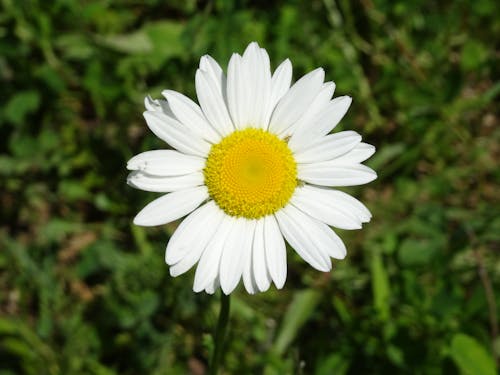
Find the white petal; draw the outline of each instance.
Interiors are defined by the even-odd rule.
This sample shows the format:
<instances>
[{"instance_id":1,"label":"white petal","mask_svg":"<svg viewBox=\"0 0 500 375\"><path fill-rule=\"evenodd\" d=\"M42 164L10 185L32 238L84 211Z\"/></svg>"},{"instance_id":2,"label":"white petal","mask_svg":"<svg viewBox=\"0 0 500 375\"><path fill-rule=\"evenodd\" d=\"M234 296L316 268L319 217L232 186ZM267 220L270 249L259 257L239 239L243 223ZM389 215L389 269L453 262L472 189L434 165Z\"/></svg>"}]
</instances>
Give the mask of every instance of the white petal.
<instances>
[{"instance_id":1,"label":"white petal","mask_svg":"<svg viewBox=\"0 0 500 375\"><path fill-rule=\"evenodd\" d=\"M300 149L307 146L321 137L327 134L336 127L336 126L345 115L352 102L352 98L348 96L342 96L334 99L318 114L308 127L302 127L300 131L295 132L289 140L289 146L293 149Z\"/></svg>"},{"instance_id":2,"label":"white petal","mask_svg":"<svg viewBox=\"0 0 500 375\"><path fill-rule=\"evenodd\" d=\"M344 192L325 187L307 185L297 188L292 199L298 202L307 201L317 202L323 206L327 210L340 212L351 217L355 217L357 222L362 223L366 223L370 221L372 216L367 207L357 199ZM308 212L307 213L311 216L315 217L320 220L330 225L345 229L356 229L354 228L343 228L335 224L332 224L327 221Z\"/></svg>"},{"instance_id":3,"label":"white petal","mask_svg":"<svg viewBox=\"0 0 500 375\"><path fill-rule=\"evenodd\" d=\"M309 241L308 246L316 248L318 253L324 257L327 257L329 266L331 267L331 262L328 257L339 259L345 258L346 250L344 243L329 226L313 218L290 205L285 208L292 213L287 216L292 216L297 224L302 226L303 230L308 234Z\"/></svg>"},{"instance_id":4,"label":"white petal","mask_svg":"<svg viewBox=\"0 0 500 375\"><path fill-rule=\"evenodd\" d=\"M166 248L165 261L168 265L173 265L179 262L184 257L186 253L190 251L190 242L197 238L192 234L197 232L197 228L208 225L213 221L215 225L222 220L223 214L213 200L195 210L182 221L174 232L169 241Z\"/></svg>"},{"instance_id":5,"label":"white petal","mask_svg":"<svg viewBox=\"0 0 500 375\"><path fill-rule=\"evenodd\" d=\"M365 184L377 179L377 174L370 168L360 164L348 165L341 165L335 164L335 160L325 162L309 164L299 164L297 168L298 170L298 178L303 181L307 182L311 184L327 186L352 186Z\"/></svg>"},{"instance_id":6,"label":"white petal","mask_svg":"<svg viewBox=\"0 0 500 375\"><path fill-rule=\"evenodd\" d=\"M155 192L163 192L163 193L176 191L190 188L202 185L204 184L204 176L202 172L194 172L186 175L178 176L156 176L145 173L141 171L132 171L127 178L127 183L132 187L146 191Z\"/></svg>"},{"instance_id":7,"label":"white petal","mask_svg":"<svg viewBox=\"0 0 500 375\"><path fill-rule=\"evenodd\" d=\"M361 142L361 136L357 133L353 131L345 131L328 135L323 137L308 147L297 150L293 150L295 157L296 163L312 163L325 161L333 159L345 154L354 148L358 144Z\"/></svg>"},{"instance_id":8,"label":"white petal","mask_svg":"<svg viewBox=\"0 0 500 375\"><path fill-rule=\"evenodd\" d=\"M165 103L166 105L166 101L164 100L152 99L151 95L147 95L144 100L144 104L147 111L156 111L163 112L163 108L162 104ZM168 108L168 103L167 106Z\"/></svg>"},{"instance_id":9,"label":"white petal","mask_svg":"<svg viewBox=\"0 0 500 375\"><path fill-rule=\"evenodd\" d=\"M271 277L268 270L266 258L266 253L264 232L264 228L265 218L264 218L257 221L254 236L252 251L252 258L253 273L256 284L258 288L261 292L265 291L269 288L271 281Z\"/></svg>"},{"instance_id":10,"label":"white petal","mask_svg":"<svg viewBox=\"0 0 500 375\"><path fill-rule=\"evenodd\" d=\"M228 237L236 220L232 217L224 214L216 232L207 246L201 257L196 270L193 289L196 293L207 288L218 278L222 253Z\"/></svg>"},{"instance_id":11,"label":"white petal","mask_svg":"<svg viewBox=\"0 0 500 375\"><path fill-rule=\"evenodd\" d=\"M284 208L276 212L275 215L278 221L280 229L287 241L302 258L313 267L318 270L326 272L331 269L331 262L327 254L323 248L318 248L317 243L319 239L314 237L319 230L315 230L315 223L310 217L291 205L288 205Z\"/></svg>"},{"instance_id":12,"label":"white petal","mask_svg":"<svg viewBox=\"0 0 500 375\"><path fill-rule=\"evenodd\" d=\"M249 220L249 227L247 230L249 233L250 238L247 242L247 246L245 246L245 263L243 271L243 281L245 288L249 294L256 294L259 290L258 286L256 282L255 277L253 270L253 243L255 231L257 220Z\"/></svg>"},{"instance_id":13,"label":"white petal","mask_svg":"<svg viewBox=\"0 0 500 375\"><path fill-rule=\"evenodd\" d=\"M199 68L207 73L217 91L221 93L224 98L225 96L222 90L225 90L226 82L226 78L222 69L215 59L208 55L205 55L200 58Z\"/></svg>"},{"instance_id":14,"label":"white petal","mask_svg":"<svg viewBox=\"0 0 500 375\"><path fill-rule=\"evenodd\" d=\"M280 134L295 123L306 111L322 88L324 77L324 71L321 67L300 78L281 99L274 110L270 121L269 130L276 134Z\"/></svg>"},{"instance_id":15,"label":"white petal","mask_svg":"<svg viewBox=\"0 0 500 375\"><path fill-rule=\"evenodd\" d=\"M241 59L241 66L242 82L244 82L244 89L245 93L243 106L246 107L241 125L235 124L238 128L251 127L255 127L260 113L256 105L257 100L261 92L259 92L259 87L261 78L260 75L260 48L256 42L252 42L247 47ZM229 67L228 69L228 77L229 75Z\"/></svg>"},{"instance_id":16,"label":"white petal","mask_svg":"<svg viewBox=\"0 0 500 375\"><path fill-rule=\"evenodd\" d=\"M286 252L286 245L275 217L273 215L269 215L264 218L264 228L265 250L268 271L274 283L278 289L281 289L284 285L287 275Z\"/></svg>"},{"instance_id":17,"label":"white petal","mask_svg":"<svg viewBox=\"0 0 500 375\"><path fill-rule=\"evenodd\" d=\"M226 96L225 89L226 86L224 81L221 81L221 77L216 75L211 72L198 69L195 78L197 97L204 114L215 129L217 129L218 133L225 136L234 131L234 127L228 111L225 96Z\"/></svg>"},{"instance_id":18,"label":"white petal","mask_svg":"<svg viewBox=\"0 0 500 375\"><path fill-rule=\"evenodd\" d=\"M369 144L363 143L359 143L356 147L347 153L335 159L334 162L337 164L355 164L363 162L372 156L375 152L375 147Z\"/></svg>"},{"instance_id":19,"label":"white petal","mask_svg":"<svg viewBox=\"0 0 500 375\"><path fill-rule=\"evenodd\" d=\"M155 100L149 95L147 95L144 100L144 104L146 108L148 111L152 111L161 110L161 107L158 101L159 100Z\"/></svg>"},{"instance_id":20,"label":"white petal","mask_svg":"<svg viewBox=\"0 0 500 375\"><path fill-rule=\"evenodd\" d=\"M366 223L370 221L372 217L371 213L367 207L361 202L355 198L348 194L344 192L327 188L319 187L311 187L317 190L325 191L325 199L330 199L337 206L345 211L349 211L356 215L361 221L361 222Z\"/></svg>"},{"instance_id":21,"label":"white petal","mask_svg":"<svg viewBox=\"0 0 500 375\"><path fill-rule=\"evenodd\" d=\"M238 218L235 223L228 237L222 254L219 272L221 288L225 294L230 294L237 285L242 275L245 264L246 256L248 249L251 245L252 237L250 222L249 220L242 218Z\"/></svg>"},{"instance_id":22,"label":"white petal","mask_svg":"<svg viewBox=\"0 0 500 375\"><path fill-rule=\"evenodd\" d=\"M237 54L233 58L233 64L230 62L228 69L228 100L231 104L230 108L233 115L232 107L234 106L235 110L241 112L234 115L233 119L237 128L254 127L267 129L266 115L271 93L271 75L269 59L266 51L260 48L256 42L252 42L247 47L239 63ZM238 74L237 79L233 80L232 74Z\"/></svg>"},{"instance_id":23,"label":"white petal","mask_svg":"<svg viewBox=\"0 0 500 375\"><path fill-rule=\"evenodd\" d=\"M292 65L289 59L285 59L277 68L272 76L271 85L271 92L269 100L269 104L266 108L264 119L264 128L267 130L271 116L278 102L288 91L290 87L292 76Z\"/></svg>"},{"instance_id":24,"label":"white petal","mask_svg":"<svg viewBox=\"0 0 500 375\"><path fill-rule=\"evenodd\" d=\"M150 95L149 95L145 97L144 103L147 110L148 111L155 111L162 112L167 115L171 117L175 118L175 116L169 106L166 100L152 99Z\"/></svg>"},{"instance_id":25,"label":"white petal","mask_svg":"<svg viewBox=\"0 0 500 375\"><path fill-rule=\"evenodd\" d=\"M239 74L239 79L235 81L235 84L240 84L240 87L234 91L237 97L238 102L236 106L238 110L242 111L239 117L239 123L234 124L239 128L249 127L248 126L267 129L267 122L266 115L270 100L271 90L271 75L269 58L266 51L260 48L256 42L252 42L247 47L242 57ZM228 80L231 70L231 61L228 70ZM238 66L238 58L235 57L236 69ZM231 103L231 95L229 97Z\"/></svg>"},{"instance_id":26,"label":"white petal","mask_svg":"<svg viewBox=\"0 0 500 375\"><path fill-rule=\"evenodd\" d=\"M317 188L309 186L302 187L298 187L289 202L305 213L327 224L341 229L352 230L361 228L361 219L355 214L349 210L345 210L345 206L339 206L335 205L336 202L328 197L326 190L324 193Z\"/></svg>"},{"instance_id":27,"label":"white petal","mask_svg":"<svg viewBox=\"0 0 500 375\"><path fill-rule=\"evenodd\" d=\"M315 129L314 133L320 135L325 135L335 128L344 116L349 108L352 102L352 98L348 96L342 96L336 98L332 100L323 113L319 114L319 119L315 125Z\"/></svg>"},{"instance_id":28,"label":"white petal","mask_svg":"<svg viewBox=\"0 0 500 375\"><path fill-rule=\"evenodd\" d=\"M227 90L227 96L228 106L234 126L238 129L243 129L249 125L248 121L250 111L249 106L251 79L248 74L243 63L242 58L239 54L233 53L228 65Z\"/></svg>"},{"instance_id":29,"label":"white petal","mask_svg":"<svg viewBox=\"0 0 500 375\"><path fill-rule=\"evenodd\" d=\"M213 281L214 282L209 283L205 289L205 291L206 293L211 295L215 293L215 290L219 288L220 284L220 281L218 277Z\"/></svg>"},{"instance_id":30,"label":"white petal","mask_svg":"<svg viewBox=\"0 0 500 375\"><path fill-rule=\"evenodd\" d=\"M132 170L138 170L152 175L163 176L170 176L183 175L199 171L201 171L204 167L206 159L190 155L186 155L174 150L154 150L152 151L147 151L139 154L130 159L127 164L127 169Z\"/></svg>"},{"instance_id":31,"label":"white petal","mask_svg":"<svg viewBox=\"0 0 500 375\"><path fill-rule=\"evenodd\" d=\"M204 219L196 223L191 223L185 232L184 236L175 237L177 242L176 247L189 249L185 253L182 259L170 268L170 275L174 277L178 276L186 272L193 267L200 258L217 230L224 214L220 210L212 208L209 212L204 215Z\"/></svg>"},{"instance_id":32,"label":"white petal","mask_svg":"<svg viewBox=\"0 0 500 375\"><path fill-rule=\"evenodd\" d=\"M266 50L261 47L259 57L259 62L256 69L259 77L256 91L258 92L255 97L256 103L255 102L256 119L254 125L261 128L266 129L268 128L269 116L268 118L269 107L274 106L271 102L272 86L272 80L270 66L270 60Z\"/></svg>"},{"instance_id":33,"label":"white petal","mask_svg":"<svg viewBox=\"0 0 500 375\"><path fill-rule=\"evenodd\" d=\"M146 111L144 114L148 127L152 130L154 134L174 148L184 153L197 156L206 157L210 149L210 144L196 135L176 120L160 112Z\"/></svg>"},{"instance_id":34,"label":"white petal","mask_svg":"<svg viewBox=\"0 0 500 375\"><path fill-rule=\"evenodd\" d=\"M278 134L283 138L285 138L293 134L293 133L309 127L319 113L327 106L331 99L333 95L335 88L335 82L327 82L323 84L321 89L311 104L297 122L293 125L287 129L286 129L284 133Z\"/></svg>"},{"instance_id":35,"label":"white petal","mask_svg":"<svg viewBox=\"0 0 500 375\"><path fill-rule=\"evenodd\" d=\"M206 119L199 106L189 98L175 91L169 90L165 90L161 93L167 99L171 109L178 120L195 134L204 139L212 143L216 143L220 141L221 137L212 127Z\"/></svg>"},{"instance_id":36,"label":"white petal","mask_svg":"<svg viewBox=\"0 0 500 375\"><path fill-rule=\"evenodd\" d=\"M168 223L178 219L186 215L192 211L208 198L208 189L204 186L173 192L165 195L153 201L146 206L138 213L134 219L134 224L142 226L154 226Z\"/></svg>"},{"instance_id":37,"label":"white petal","mask_svg":"<svg viewBox=\"0 0 500 375\"><path fill-rule=\"evenodd\" d=\"M314 238L315 238L317 246L324 251L331 257L335 259L344 259L346 255L347 251L345 245L339 236L327 225L313 218L310 219L316 224L310 228L312 228L311 233Z\"/></svg>"}]
</instances>

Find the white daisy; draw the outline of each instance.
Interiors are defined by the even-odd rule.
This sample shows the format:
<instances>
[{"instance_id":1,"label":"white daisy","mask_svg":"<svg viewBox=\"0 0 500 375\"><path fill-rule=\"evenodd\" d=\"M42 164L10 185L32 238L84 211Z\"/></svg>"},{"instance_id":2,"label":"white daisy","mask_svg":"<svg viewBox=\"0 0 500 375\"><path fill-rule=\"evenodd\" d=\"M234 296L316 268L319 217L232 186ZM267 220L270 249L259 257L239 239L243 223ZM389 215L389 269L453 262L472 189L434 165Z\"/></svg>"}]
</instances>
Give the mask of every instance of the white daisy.
<instances>
[{"instance_id":1,"label":"white daisy","mask_svg":"<svg viewBox=\"0 0 500 375\"><path fill-rule=\"evenodd\" d=\"M208 55L202 57L196 75L196 88L199 105L180 93L169 90L162 91L166 100L146 99L144 116L150 130L174 149L149 151L137 155L128 162L127 168L132 171L128 178L130 186L148 191L167 193L146 206L134 219L135 225L148 226L162 225L186 216L169 240L165 258L173 277L184 273L197 264L193 290L213 293L220 286L225 294L231 293L242 279L248 293L268 290L272 281L278 289L283 287L287 272L285 240L308 264L324 273L331 269L331 258L343 259L347 253L344 244L331 228L358 229L372 218L369 210L360 202L346 193L330 188L364 184L376 179L376 172L361 164L374 153L375 147L361 142L361 136L352 130L329 134L345 114L352 101L347 95L331 99L336 85L332 82L324 82L324 70L319 68L305 75L291 86L292 64L287 58L271 75L268 53L255 42L247 47L243 55L233 54L229 62L227 77L217 62Z\"/></svg>"}]
</instances>

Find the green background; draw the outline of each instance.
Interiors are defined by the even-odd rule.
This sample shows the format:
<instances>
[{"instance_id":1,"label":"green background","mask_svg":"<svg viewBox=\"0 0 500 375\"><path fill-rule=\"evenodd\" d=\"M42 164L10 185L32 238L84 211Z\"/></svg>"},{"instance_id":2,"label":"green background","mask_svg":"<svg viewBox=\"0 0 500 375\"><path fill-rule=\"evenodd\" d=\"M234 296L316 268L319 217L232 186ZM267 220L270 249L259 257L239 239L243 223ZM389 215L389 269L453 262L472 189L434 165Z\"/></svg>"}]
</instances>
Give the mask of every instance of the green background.
<instances>
[{"instance_id":1,"label":"green background","mask_svg":"<svg viewBox=\"0 0 500 375\"><path fill-rule=\"evenodd\" d=\"M345 190L360 198L373 212L373 220L360 231L338 231L348 246L348 256L327 275L313 270L289 250L286 288L249 297L241 288L234 293L225 374L446 374L495 375L500 351L498 320L500 302L499 117L499 62L500 8L496 0L458 1L323 0L301 1L138 1L64 0L46 1L0 0L0 374L203 374L212 346L211 335L219 308L219 297L192 293L193 272L172 279L164 262L164 247L176 224L144 229L132 225L133 216L156 195L127 187L125 163L135 153L166 146L149 132L142 117L144 95L159 96L162 89L171 88L195 98L194 76L200 56L209 53L225 66L233 50L241 53L250 41L258 41L270 54L273 68L287 56L293 61L295 79L318 66L324 66L327 79L337 82L337 95L352 95L354 102L339 128L356 130L379 150L368 163L380 177L369 185Z\"/></svg>"}]
</instances>

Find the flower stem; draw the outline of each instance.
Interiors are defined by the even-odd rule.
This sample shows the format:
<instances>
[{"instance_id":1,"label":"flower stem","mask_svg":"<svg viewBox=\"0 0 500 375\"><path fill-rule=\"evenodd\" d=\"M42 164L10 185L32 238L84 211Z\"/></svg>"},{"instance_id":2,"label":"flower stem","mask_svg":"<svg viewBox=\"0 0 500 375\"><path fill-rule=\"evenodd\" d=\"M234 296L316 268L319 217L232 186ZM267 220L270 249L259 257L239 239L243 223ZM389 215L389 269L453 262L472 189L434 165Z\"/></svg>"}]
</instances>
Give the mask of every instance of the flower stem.
<instances>
[{"instance_id":1,"label":"flower stem","mask_svg":"<svg viewBox=\"0 0 500 375\"><path fill-rule=\"evenodd\" d=\"M230 296L225 294L221 290L221 306L217 325L214 338L214 348L210 365L209 375L217 375L220 363L222 362L224 351L224 343L228 324L229 320L230 302Z\"/></svg>"}]
</instances>

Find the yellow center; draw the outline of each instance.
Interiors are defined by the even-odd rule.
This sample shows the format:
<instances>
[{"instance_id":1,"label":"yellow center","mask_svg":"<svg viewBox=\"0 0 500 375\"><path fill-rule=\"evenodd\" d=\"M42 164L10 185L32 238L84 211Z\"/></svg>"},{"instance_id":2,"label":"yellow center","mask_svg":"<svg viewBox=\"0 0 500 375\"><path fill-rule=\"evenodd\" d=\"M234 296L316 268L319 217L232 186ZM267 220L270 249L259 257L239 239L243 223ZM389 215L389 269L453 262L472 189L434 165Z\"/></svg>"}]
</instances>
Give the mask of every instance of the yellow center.
<instances>
[{"instance_id":1,"label":"yellow center","mask_svg":"<svg viewBox=\"0 0 500 375\"><path fill-rule=\"evenodd\" d=\"M235 131L211 147L204 170L205 183L211 196L220 208L229 215L254 219L273 213L286 205L297 185L297 172L296 163L286 142L274 135L264 130L252 128Z\"/></svg>"}]
</instances>

